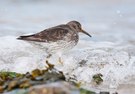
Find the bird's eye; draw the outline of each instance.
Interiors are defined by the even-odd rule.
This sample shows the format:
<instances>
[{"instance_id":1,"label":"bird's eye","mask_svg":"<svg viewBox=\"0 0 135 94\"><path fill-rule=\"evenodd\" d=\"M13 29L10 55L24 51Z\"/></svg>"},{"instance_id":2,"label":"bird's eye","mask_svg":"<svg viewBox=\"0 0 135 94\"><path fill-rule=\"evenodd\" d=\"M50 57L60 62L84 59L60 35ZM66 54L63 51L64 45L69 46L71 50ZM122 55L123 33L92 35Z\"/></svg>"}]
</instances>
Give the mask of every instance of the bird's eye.
<instances>
[{"instance_id":1,"label":"bird's eye","mask_svg":"<svg viewBox=\"0 0 135 94\"><path fill-rule=\"evenodd\" d=\"M78 28L81 29L81 25L78 25Z\"/></svg>"}]
</instances>

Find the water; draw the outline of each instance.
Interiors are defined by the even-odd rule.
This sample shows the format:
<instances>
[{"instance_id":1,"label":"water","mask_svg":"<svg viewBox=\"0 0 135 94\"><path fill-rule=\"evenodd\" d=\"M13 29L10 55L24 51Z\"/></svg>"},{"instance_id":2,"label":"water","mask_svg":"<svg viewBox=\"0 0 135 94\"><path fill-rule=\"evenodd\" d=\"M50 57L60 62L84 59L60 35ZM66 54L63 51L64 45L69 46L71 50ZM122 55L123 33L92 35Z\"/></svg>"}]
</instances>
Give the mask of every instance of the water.
<instances>
[{"instance_id":1,"label":"water","mask_svg":"<svg viewBox=\"0 0 135 94\"><path fill-rule=\"evenodd\" d=\"M46 54L42 49L34 47L28 43L23 41L16 40L16 36L17 37L24 34L29 34L38 32L47 28L53 26L73 20L77 20L82 24L83 28L93 36L92 38L87 37L86 35L80 34L80 40L77 46L73 49L62 56L64 64L63 66L59 65L56 61L56 56L53 56L50 62L55 63L56 68L63 71L67 78L73 78L78 82L82 82L83 86L89 89L93 89L97 91L104 90L119 91L120 94L134 94L135 82L135 36L134 38L135 32L135 25L134 27L135 21L135 0L126 1L128 0L115 0L111 1L103 0L101 1L95 0L37 0L31 1L33 0L5 0L7 1L1 0L0 7L0 61L1 67L0 65L0 70L14 71L24 73L32 70L36 68L43 69L45 65L44 61ZM104 82L100 85L96 86L92 84L92 76L97 73L102 73ZM80 63L83 59L85 62L81 65Z\"/></svg>"}]
</instances>

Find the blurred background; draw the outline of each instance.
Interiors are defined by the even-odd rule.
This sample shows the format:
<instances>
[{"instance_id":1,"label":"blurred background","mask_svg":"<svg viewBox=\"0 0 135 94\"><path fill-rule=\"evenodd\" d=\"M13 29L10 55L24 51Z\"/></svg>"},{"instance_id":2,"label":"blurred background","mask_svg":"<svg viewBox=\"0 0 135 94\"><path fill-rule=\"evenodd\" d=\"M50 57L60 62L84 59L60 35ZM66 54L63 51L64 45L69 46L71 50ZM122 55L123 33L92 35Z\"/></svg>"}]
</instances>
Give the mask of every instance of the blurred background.
<instances>
[{"instance_id":1,"label":"blurred background","mask_svg":"<svg viewBox=\"0 0 135 94\"><path fill-rule=\"evenodd\" d=\"M134 38L135 32L135 4L135 0L0 0L0 36L18 36L23 34L34 33L38 32L45 29L46 28L66 23L72 20L76 20L80 22L85 30L90 33L93 37L93 38L89 39L93 41L108 41L115 42L128 43L135 44L135 36ZM83 35L82 34L81 39L90 40L88 39L88 37Z\"/></svg>"}]
</instances>

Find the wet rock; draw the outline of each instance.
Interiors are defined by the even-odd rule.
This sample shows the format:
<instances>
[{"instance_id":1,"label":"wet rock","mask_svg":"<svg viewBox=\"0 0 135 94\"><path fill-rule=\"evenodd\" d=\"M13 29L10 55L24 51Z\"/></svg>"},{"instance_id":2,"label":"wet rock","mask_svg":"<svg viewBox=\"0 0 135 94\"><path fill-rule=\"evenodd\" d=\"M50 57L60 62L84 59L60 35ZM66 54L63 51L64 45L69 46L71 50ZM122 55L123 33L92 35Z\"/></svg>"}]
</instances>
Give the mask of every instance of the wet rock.
<instances>
[{"instance_id":1,"label":"wet rock","mask_svg":"<svg viewBox=\"0 0 135 94\"><path fill-rule=\"evenodd\" d=\"M56 83L51 83L43 85L40 85L34 86L24 90L21 89L21 90L18 89L11 92L5 93L3 94L80 94L78 89L73 86L70 84L66 82L54 82ZM89 94L87 93L80 93L83 94Z\"/></svg>"},{"instance_id":2,"label":"wet rock","mask_svg":"<svg viewBox=\"0 0 135 94\"><path fill-rule=\"evenodd\" d=\"M111 94L108 92L101 92L98 94Z\"/></svg>"},{"instance_id":3,"label":"wet rock","mask_svg":"<svg viewBox=\"0 0 135 94\"><path fill-rule=\"evenodd\" d=\"M8 83L8 87L7 90L9 91L17 87L18 85L18 81L14 80L16 81L12 81Z\"/></svg>"},{"instance_id":4,"label":"wet rock","mask_svg":"<svg viewBox=\"0 0 135 94\"><path fill-rule=\"evenodd\" d=\"M80 94L96 94L96 93L82 88L80 90Z\"/></svg>"},{"instance_id":5,"label":"wet rock","mask_svg":"<svg viewBox=\"0 0 135 94\"><path fill-rule=\"evenodd\" d=\"M1 72L0 77L0 93L7 94L94 94L96 93L83 89L79 89L79 87L77 85L73 84L70 83L65 81L65 77L61 71L57 71L54 67L54 65L50 64L47 62L48 65L46 70L42 70L36 69L31 72L32 73L27 72L26 74L20 74L12 72ZM93 77L96 79L102 75L98 74Z\"/></svg>"},{"instance_id":6,"label":"wet rock","mask_svg":"<svg viewBox=\"0 0 135 94\"><path fill-rule=\"evenodd\" d=\"M0 86L0 92L1 94L4 90L3 86Z\"/></svg>"},{"instance_id":7,"label":"wet rock","mask_svg":"<svg viewBox=\"0 0 135 94\"><path fill-rule=\"evenodd\" d=\"M118 94L116 91L115 93L111 93L114 94Z\"/></svg>"},{"instance_id":8,"label":"wet rock","mask_svg":"<svg viewBox=\"0 0 135 94\"><path fill-rule=\"evenodd\" d=\"M46 70L42 70L36 69L31 72L32 73L27 72L26 74L20 74L13 72L0 72L0 92L6 92L17 89L24 89L35 86L36 85L40 85L54 82L59 81L65 81L65 77L64 77L63 73L59 72L55 70L54 71L53 65L52 65L48 63L48 68Z\"/></svg>"}]
</instances>

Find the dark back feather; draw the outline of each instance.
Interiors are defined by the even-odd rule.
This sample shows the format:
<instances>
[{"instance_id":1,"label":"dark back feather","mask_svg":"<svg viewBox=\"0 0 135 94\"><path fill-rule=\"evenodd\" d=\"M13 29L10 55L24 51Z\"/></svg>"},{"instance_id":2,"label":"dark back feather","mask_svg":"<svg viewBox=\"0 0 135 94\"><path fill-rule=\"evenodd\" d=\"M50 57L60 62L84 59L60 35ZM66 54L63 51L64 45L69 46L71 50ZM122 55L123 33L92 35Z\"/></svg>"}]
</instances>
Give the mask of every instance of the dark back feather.
<instances>
[{"instance_id":1,"label":"dark back feather","mask_svg":"<svg viewBox=\"0 0 135 94\"><path fill-rule=\"evenodd\" d=\"M63 25L64 26L61 25L59 26L58 26L44 30L38 33L31 35L25 36L21 36L18 38L17 39L30 41L45 42L55 42L59 40L63 40L66 35L69 31L67 26ZM64 27L66 28L63 28Z\"/></svg>"}]
</instances>

